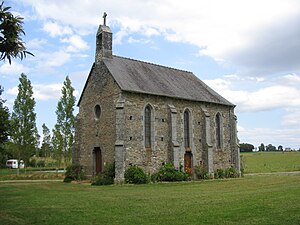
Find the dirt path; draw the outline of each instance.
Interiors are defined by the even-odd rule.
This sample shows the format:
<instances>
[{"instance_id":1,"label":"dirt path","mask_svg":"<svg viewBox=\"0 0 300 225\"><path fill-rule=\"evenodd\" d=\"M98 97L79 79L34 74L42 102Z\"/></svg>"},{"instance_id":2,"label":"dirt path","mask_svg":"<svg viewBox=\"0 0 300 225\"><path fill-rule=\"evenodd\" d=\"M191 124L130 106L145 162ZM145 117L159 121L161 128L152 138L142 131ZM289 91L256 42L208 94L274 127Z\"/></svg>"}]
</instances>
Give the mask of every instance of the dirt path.
<instances>
[{"instance_id":1,"label":"dirt path","mask_svg":"<svg viewBox=\"0 0 300 225\"><path fill-rule=\"evenodd\" d=\"M292 171L288 172L277 172L261 173L254 173L244 174L244 176L248 176L263 175L300 175L300 171Z\"/></svg>"}]
</instances>

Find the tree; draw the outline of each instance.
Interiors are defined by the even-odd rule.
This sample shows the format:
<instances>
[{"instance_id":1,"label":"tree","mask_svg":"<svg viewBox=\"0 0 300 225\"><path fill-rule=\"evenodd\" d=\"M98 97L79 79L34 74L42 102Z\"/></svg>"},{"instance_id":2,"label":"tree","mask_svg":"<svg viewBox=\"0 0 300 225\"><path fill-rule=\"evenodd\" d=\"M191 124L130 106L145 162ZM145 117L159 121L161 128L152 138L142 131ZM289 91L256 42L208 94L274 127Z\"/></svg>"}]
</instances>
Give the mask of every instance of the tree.
<instances>
[{"instance_id":1,"label":"tree","mask_svg":"<svg viewBox=\"0 0 300 225\"><path fill-rule=\"evenodd\" d=\"M276 147L271 144L268 144L266 147L266 151L276 151Z\"/></svg>"},{"instance_id":2,"label":"tree","mask_svg":"<svg viewBox=\"0 0 300 225\"><path fill-rule=\"evenodd\" d=\"M240 152L252 152L254 148L255 147L251 144L245 143L241 143L240 146Z\"/></svg>"},{"instance_id":3,"label":"tree","mask_svg":"<svg viewBox=\"0 0 300 225\"><path fill-rule=\"evenodd\" d=\"M44 122L42 126L42 130L43 136L42 145L39 152L39 156L44 157L49 157L51 155L52 151L51 141L51 137L49 128L45 125L45 123Z\"/></svg>"},{"instance_id":4,"label":"tree","mask_svg":"<svg viewBox=\"0 0 300 225\"><path fill-rule=\"evenodd\" d=\"M71 86L71 82L68 76L67 76L64 82L62 89L62 95L58 103L56 112L57 118L57 122L53 131L53 139L52 137L54 152L56 158L63 157L64 161L64 168L66 161L71 159L72 152L72 148L74 141L74 129L75 117L73 114L76 99L73 94L74 90L75 89Z\"/></svg>"},{"instance_id":5,"label":"tree","mask_svg":"<svg viewBox=\"0 0 300 225\"><path fill-rule=\"evenodd\" d=\"M262 144L258 147L259 151L265 151L265 147L263 143L260 143Z\"/></svg>"},{"instance_id":6,"label":"tree","mask_svg":"<svg viewBox=\"0 0 300 225\"><path fill-rule=\"evenodd\" d=\"M10 126L9 125L9 117L10 117L8 108L5 105L4 107L5 100L2 99L1 96L3 89L0 84L0 167L4 166L7 159L8 159L9 155L7 151L6 150L5 145L8 140L9 130Z\"/></svg>"},{"instance_id":7,"label":"tree","mask_svg":"<svg viewBox=\"0 0 300 225\"><path fill-rule=\"evenodd\" d=\"M281 145L278 146L278 151L283 151L283 146Z\"/></svg>"},{"instance_id":8,"label":"tree","mask_svg":"<svg viewBox=\"0 0 300 225\"><path fill-rule=\"evenodd\" d=\"M33 56L33 54L27 51L24 43L22 40L21 35L25 35L25 33L23 29L23 18L22 18L18 16L14 16L11 12L7 11L11 8L9 7L5 7L3 6L4 2L2 2L0 6L0 54L1 52L0 59L2 61L6 59L7 59L11 65L11 58L15 58L19 57L21 60L26 57L26 53Z\"/></svg>"},{"instance_id":9,"label":"tree","mask_svg":"<svg viewBox=\"0 0 300 225\"><path fill-rule=\"evenodd\" d=\"M14 102L13 110L11 118L11 127L12 131L11 136L12 141L15 147L16 153L15 157L18 159L23 159L27 163L29 162L29 158L36 153L37 148L39 143L39 136L37 131L36 122L36 114L34 111L35 104L35 100L33 97L33 92L30 80L22 73L19 79L20 83L18 86L18 93L17 97Z\"/></svg>"}]
</instances>

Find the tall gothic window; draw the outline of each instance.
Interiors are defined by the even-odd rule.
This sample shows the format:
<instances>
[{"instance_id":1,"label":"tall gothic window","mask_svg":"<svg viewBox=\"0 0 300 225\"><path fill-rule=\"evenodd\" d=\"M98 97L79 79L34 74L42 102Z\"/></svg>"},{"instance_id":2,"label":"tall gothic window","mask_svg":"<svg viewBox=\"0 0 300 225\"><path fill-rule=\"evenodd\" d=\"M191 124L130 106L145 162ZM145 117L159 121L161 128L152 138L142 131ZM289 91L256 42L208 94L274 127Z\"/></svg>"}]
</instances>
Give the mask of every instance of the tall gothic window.
<instances>
[{"instance_id":1,"label":"tall gothic window","mask_svg":"<svg viewBox=\"0 0 300 225\"><path fill-rule=\"evenodd\" d=\"M144 116L145 120L144 119L145 136L145 147L147 148L151 148L151 106L149 105L148 104L145 108Z\"/></svg>"},{"instance_id":2,"label":"tall gothic window","mask_svg":"<svg viewBox=\"0 0 300 225\"><path fill-rule=\"evenodd\" d=\"M188 110L185 110L184 115L184 142L185 148L190 148L190 115Z\"/></svg>"},{"instance_id":3,"label":"tall gothic window","mask_svg":"<svg viewBox=\"0 0 300 225\"><path fill-rule=\"evenodd\" d=\"M221 137L222 139L221 134L221 117L220 113L217 113L216 118L216 142L217 148L221 148Z\"/></svg>"}]
</instances>

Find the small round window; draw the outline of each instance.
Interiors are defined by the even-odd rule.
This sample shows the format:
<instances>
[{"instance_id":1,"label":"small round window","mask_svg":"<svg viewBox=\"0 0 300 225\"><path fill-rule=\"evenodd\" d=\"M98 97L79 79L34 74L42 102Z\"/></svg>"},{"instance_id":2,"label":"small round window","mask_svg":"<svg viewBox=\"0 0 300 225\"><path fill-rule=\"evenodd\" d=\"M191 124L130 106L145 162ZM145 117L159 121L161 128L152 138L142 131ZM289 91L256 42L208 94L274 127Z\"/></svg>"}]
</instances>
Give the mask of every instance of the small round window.
<instances>
[{"instance_id":1,"label":"small round window","mask_svg":"<svg viewBox=\"0 0 300 225\"><path fill-rule=\"evenodd\" d=\"M96 119L99 119L101 114L101 109L99 105L96 105L94 111L95 109L95 115Z\"/></svg>"}]
</instances>

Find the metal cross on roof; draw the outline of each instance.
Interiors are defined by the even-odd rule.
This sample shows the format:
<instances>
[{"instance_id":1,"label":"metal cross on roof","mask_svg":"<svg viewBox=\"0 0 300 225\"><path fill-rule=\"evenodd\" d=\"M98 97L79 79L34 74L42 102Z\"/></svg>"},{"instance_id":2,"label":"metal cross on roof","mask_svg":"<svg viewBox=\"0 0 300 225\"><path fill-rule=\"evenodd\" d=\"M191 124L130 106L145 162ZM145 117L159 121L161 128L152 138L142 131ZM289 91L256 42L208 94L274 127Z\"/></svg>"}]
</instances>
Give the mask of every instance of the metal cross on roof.
<instances>
[{"instance_id":1,"label":"metal cross on roof","mask_svg":"<svg viewBox=\"0 0 300 225\"><path fill-rule=\"evenodd\" d=\"M104 12L103 17L104 20L103 25L106 26L106 20L107 14L108 13Z\"/></svg>"}]
</instances>

